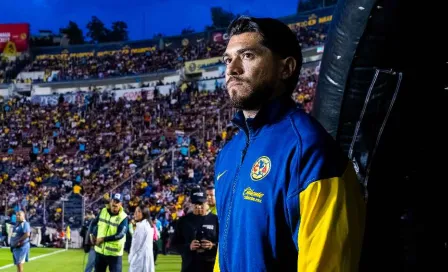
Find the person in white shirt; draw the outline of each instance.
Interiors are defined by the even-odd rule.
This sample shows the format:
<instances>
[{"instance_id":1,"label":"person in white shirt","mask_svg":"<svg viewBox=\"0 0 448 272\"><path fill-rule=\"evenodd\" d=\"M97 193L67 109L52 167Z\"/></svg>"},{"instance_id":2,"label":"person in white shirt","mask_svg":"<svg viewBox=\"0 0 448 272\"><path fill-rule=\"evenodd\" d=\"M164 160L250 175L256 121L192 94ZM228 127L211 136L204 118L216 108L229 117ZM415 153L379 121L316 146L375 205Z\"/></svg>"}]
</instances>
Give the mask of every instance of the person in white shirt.
<instances>
[{"instance_id":1,"label":"person in white shirt","mask_svg":"<svg viewBox=\"0 0 448 272\"><path fill-rule=\"evenodd\" d=\"M132 238L131 249L128 257L129 267L129 272L154 272L155 270L153 251L153 242L155 227L152 223L150 217L150 212L148 207L141 203L135 210L134 216L134 220L137 222L137 226Z\"/></svg>"}]
</instances>

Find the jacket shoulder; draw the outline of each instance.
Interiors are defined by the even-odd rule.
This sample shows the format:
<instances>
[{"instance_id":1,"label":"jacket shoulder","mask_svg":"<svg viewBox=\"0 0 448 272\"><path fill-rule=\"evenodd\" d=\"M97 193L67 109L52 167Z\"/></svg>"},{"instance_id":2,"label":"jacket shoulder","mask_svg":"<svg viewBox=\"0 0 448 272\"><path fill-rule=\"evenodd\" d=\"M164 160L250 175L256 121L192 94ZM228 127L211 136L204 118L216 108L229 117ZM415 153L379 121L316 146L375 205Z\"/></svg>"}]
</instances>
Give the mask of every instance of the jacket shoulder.
<instances>
[{"instance_id":1,"label":"jacket shoulder","mask_svg":"<svg viewBox=\"0 0 448 272\"><path fill-rule=\"evenodd\" d=\"M302 144L310 144L314 142L320 142L324 140L326 141L333 142L331 137L324 128L315 118L301 110L302 109L297 109L288 116L290 120L292 126L297 136L302 142Z\"/></svg>"},{"instance_id":2,"label":"jacket shoulder","mask_svg":"<svg viewBox=\"0 0 448 272\"><path fill-rule=\"evenodd\" d=\"M346 169L348 160L337 143L319 122L313 117L298 109L289 116L292 128L297 136L298 140L298 144L299 158L297 162L301 175L302 187L306 187L311 182L318 180L326 179L334 177L340 177Z\"/></svg>"}]
</instances>

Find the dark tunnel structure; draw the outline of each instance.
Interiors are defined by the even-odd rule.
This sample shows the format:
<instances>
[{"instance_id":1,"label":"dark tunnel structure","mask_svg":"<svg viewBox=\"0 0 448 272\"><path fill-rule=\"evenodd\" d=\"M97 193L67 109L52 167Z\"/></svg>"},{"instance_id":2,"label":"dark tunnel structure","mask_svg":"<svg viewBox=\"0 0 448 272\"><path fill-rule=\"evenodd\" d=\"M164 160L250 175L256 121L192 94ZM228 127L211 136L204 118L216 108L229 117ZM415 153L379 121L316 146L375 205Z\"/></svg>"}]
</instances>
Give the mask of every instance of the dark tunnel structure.
<instances>
[{"instance_id":1,"label":"dark tunnel structure","mask_svg":"<svg viewBox=\"0 0 448 272\"><path fill-rule=\"evenodd\" d=\"M415 19L425 15L425 6L412 1L398 0L340 0L336 6L322 61L313 114L339 143L354 164L360 181L364 186L367 209L366 229L359 271L448 271L448 211L448 178L445 169L448 169L448 137L447 133L448 119L448 100L445 82L448 75L446 54L442 51L448 48L441 39L435 44L419 43L419 31L416 27ZM448 25L434 22L434 26L443 28ZM429 6L431 12L436 13L438 8Z\"/></svg>"}]
</instances>

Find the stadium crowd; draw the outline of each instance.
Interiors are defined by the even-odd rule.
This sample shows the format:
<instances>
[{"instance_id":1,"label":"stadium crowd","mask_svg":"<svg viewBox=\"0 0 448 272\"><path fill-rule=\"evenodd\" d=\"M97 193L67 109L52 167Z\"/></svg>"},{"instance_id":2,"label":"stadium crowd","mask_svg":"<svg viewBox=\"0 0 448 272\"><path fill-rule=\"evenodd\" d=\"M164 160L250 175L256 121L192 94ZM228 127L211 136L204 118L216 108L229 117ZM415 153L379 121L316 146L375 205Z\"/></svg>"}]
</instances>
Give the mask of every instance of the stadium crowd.
<instances>
[{"instance_id":1,"label":"stadium crowd","mask_svg":"<svg viewBox=\"0 0 448 272\"><path fill-rule=\"evenodd\" d=\"M302 70L299 78L299 82L293 94L293 99L308 113L312 112L313 102L314 98L319 74L319 66L313 66L315 67L302 68Z\"/></svg>"},{"instance_id":2,"label":"stadium crowd","mask_svg":"<svg viewBox=\"0 0 448 272\"><path fill-rule=\"evenodd\" d=\"M328 33L328 25L321 25L323 26L315 27L311 27L295 26L291 29L296 33L298 39L301 46L301 48L307 48L315 46L321 45L325 42L326 36L327 31Z\"/></svg>"},{"instance_id":3,"label":"stadium crowd","mask_svg":"<svg viewBox=\"0 0 448 272\"><path fill-rule=\"evenodd\" d=\"M15 60L10 60L5 58L1 58L1 55L0 58L0 84L5 84L13 82L16 77L21 70L27 65L31 62L31 60L26 54Z\"/></svg>"},{"instance_id":4,"label":"stadium crowd","mask_svg":"<svg viewBox=\"0 0 448 272\"><path fill-rule=\"evenodd\" d=\"M219 105L223 105L224 92L206 93L177 91L172 93L172 97L158 97L150 102L141 97L135 101L116 100L109 94L100 95L92 94L88 103L79 99L78 105L71 105L61 99L57 106L44 106L34 105L24 99L11 99L4 106L1 118L3 129L0 142L4 152L2 154L0 188L3 193L3 199L9 199L9 203L4 203L5 209L18 204L30 211L31 218L35 215L42 215L42 201L46 198L50 201L56 201L60 196L73 191L84 195L87 201L93 200L128 178L147 161L165 151L175 143L174 131L178 130L187 133L196 130L202 122L202 116L211 114ZM48 211L48 222L57 222L61 215L61 207L57 205L55 209Z\"/></svg>"},{"instance_id":5,"label":"stadium crowd","mask_svg":"<svg viewBox=\"0 0 448 272\"><path fill-rule=\"evenodd\" d=\"M46 81L50 75L52 77L51 81L65 81L89 79L101 79L105 78L137 75L179 69L185 61L189 61L222 56L225 49L225 44L203 40L196 43L176 48L165 47L162 49L157 49L140 53L130 53L129 49L99 52L96 54L76 54L72 56L67 54L43 57L38 57L31 63L26 66L24 71L28 72L39 71L43 71L47 72L44 78L36 79L35 82ZM326 37L327 25L317 27L301 27L297 26L293 28L301 44L302 48L306 48L323 44ZM56 76L52 76L50 71L60 71ZM27 79L22 79L21 82L31 82Z\"/></svg>"},{"instance_id":6,"label":"stadium crowd","mask_svg":"<svg viewBox=\"0 0 448 272\"><path fill-rule=\"evenodd\" d=\"M99 54L87 56L76 56L60 55L56 57L38 58L23 70L28 72L39 71L60 71L56 78L52 78L52 81L64 81L88 79L101 79L105 78L137 75L177 69L181 68L184 62L187 61L208 58L222 54L225 47L223 44L213 43L202 41L196 44L177 48L165 48L162 50L154 50L141 53L130 53L128 49L114 51L100 52Z\"/></svg>"}]
</instances>

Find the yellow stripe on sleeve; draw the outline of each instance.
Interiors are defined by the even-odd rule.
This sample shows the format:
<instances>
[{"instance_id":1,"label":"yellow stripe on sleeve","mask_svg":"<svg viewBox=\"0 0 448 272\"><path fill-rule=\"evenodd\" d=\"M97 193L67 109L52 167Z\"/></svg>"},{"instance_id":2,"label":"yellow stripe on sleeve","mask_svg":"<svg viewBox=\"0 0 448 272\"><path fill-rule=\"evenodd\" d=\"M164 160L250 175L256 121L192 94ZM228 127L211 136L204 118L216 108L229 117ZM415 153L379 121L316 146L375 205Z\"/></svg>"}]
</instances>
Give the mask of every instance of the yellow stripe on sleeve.
<instances>
[{"instance_id":1,"label":"yellow stripe on sleeve","mask_svg":"<svg viewBox=\"0 0 448 272\"><path fill-rule=\"evenodd\" d=\"M298 245L299 249L298 264L298 272L322 272L326 271L339 272L343 272L358 271L358 266L364 230L365 212L365 206L354 171L349 166L342 178L337 177L313 182L305 190L300 193L300 208L301 220L298 235Z\"/></svg>"},{"instance_id":2,"label":"yellow stripe on sleeve","mask_svg":"<svg viewBox=\"0 0 448 272\"><path fill-rule=\"evenodd\" d=\"M220 272L219 263L219 246L217 252L217 253L214 266L213 272Z\"/></svg>"}]
</instances>

